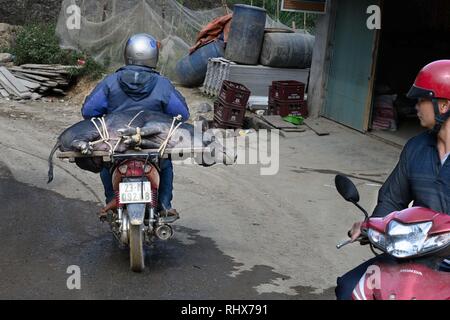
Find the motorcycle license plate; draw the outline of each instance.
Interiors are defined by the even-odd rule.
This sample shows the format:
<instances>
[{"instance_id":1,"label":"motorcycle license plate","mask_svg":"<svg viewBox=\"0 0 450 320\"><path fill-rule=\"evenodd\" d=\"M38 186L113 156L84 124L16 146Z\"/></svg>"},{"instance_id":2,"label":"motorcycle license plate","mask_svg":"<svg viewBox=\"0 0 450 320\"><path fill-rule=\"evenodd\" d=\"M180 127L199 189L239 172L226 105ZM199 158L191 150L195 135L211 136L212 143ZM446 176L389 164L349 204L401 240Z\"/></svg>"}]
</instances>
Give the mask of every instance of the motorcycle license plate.
<instances>
[{"instance_id":1,"label":"motorcycle license plate","mask_svg":"<svg viewBox=\"0 0 450 320\"><path fill-rule=\"evenodd\" d=\"M120 199L120 203L124 204L135 203L150 203L152 199L151 194L151 186L150 182L127 182L123 183L120 183L119 186Z\"/></svg>"}]
</instances>

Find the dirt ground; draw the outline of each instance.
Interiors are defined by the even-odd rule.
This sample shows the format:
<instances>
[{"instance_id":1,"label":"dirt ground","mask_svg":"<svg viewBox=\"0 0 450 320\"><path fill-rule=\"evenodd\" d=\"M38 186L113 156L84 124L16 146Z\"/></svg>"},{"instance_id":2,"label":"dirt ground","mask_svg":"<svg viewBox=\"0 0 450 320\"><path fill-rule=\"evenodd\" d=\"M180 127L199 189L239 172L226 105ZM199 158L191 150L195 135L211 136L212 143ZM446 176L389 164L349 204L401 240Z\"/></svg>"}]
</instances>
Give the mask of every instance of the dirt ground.
<instances>
[{"instance_id":1,"label":"dirt ground","mask_svg":"<svg viewBox=\"0 0 450 320\"><path fill-rule=\"evenodd\" d=\"M256 298L278 293L280 298L332 299L336 277L370 257L368 248L353 245L338 251L334 246L346 237L347 231L353 222L362 219L357 209L340 199L333 185L335 173L343 173L352 177L361 192L361 204L370 211L374 207L379 188L396 163L400 150L369 137L326 120L322 120L329 126L330 136L320 137L310 130L300 133L290 133L280 140L280 162L278 174L262 177L259 165L217 165L207 168L195 166L175 166L174 205L181 213L181 218L177 223L177 227L189 229L191 233L177 232L174 239L187 246L196 245L196 239L192 233L210 241L216 249L232 261L232 267L220 271L222 282L245 275L246 282L239 281L239 286L254 293ZM47 185L47 158L60 132L81 119L80 112L83 89L74 96L70 99L56 99L22 103L15 101L0 100L0 164L7 168L16 182L69 199L100 205L103 200L102 187L98 176L81 170L72 164L55 160L55 181ZM193 89L180 89L185 96L191 109L191 117L197 116L195 109L201 102L212 102ZM98 224L95 213L97 209L93 204L92 215L83 221L87 228L95 228ZM205 266L212 262L204 255L202 262ZM5 258L7 263L13 264L18 262L12 258ZM29 203L29 211L36 215L40 212L33 212L33 203ZM216 278L212 278L203 285L213 284ZM64 214L64 212L54 212L49 216ZM1 180L0 188L8 187ZM103 228L95 232L107 232ZM9 276L3 272L0 278Z\"/></svg>"}]
</instances>

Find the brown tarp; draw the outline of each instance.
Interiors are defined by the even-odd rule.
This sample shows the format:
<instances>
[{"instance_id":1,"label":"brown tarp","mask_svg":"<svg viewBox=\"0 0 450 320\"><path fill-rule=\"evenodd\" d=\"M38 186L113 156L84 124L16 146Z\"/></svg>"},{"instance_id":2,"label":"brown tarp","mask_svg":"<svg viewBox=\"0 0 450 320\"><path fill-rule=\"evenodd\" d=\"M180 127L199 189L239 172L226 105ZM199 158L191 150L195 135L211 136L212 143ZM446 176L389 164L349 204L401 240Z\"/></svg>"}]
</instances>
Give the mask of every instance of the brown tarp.
<instances>
[{"instance_id":1,"label":"brown tarp","mask_svg":"<svg viewBox=\"0 0 450 320\"><path fill-rule=\"evenodd\" d=\"M224 42L227 42L231 24L232 17L232 13L215 19L206 25L200 32L197 37L197 41L195 45L189 49L191 54L195 51L201 47L210 43L215 40L220 36L223 31L224 35Z\"/></svg>"}]
</instances>

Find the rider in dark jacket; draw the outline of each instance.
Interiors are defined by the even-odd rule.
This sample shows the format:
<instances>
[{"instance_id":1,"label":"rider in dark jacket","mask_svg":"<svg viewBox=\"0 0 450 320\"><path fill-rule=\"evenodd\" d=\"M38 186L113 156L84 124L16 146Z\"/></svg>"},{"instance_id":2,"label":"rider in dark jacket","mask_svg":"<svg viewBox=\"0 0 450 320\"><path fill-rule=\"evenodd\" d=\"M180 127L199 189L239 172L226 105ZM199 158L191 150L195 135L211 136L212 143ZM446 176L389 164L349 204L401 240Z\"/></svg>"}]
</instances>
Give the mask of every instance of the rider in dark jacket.
<instances>
[{"instance_id":1,"label":"rider in dark jacket","mask_svg":"<svg viewBox=\"0 0 450 320\"><path fill-rule=\"evenodd\" d=\"M159 50L157 41L148 34L138 34L131 37L127 42L124 55L126 65L104 79L96 87L86 99L81 110L83 118L100 117L106 114L132 109L157 111L165 113L175 117L181 115L185 122L189 117L189 110L184 98L175 88L169 80L155 71L158 60ZM178 213L171 206L173 183L173 168L170 160L163 160L161 164L161 182L159 192L159 205L162 215L178 218ZM110 171L104 168L100 174L105 190L106 202L108 203L114 200L115 195L113 190Z\"/></svg>"},{"instance_id":2,"label":"rider in dark jacket","mask_svg":"<svg viewBox=\"0 0 450 320\"><path fill-rule=\"evenodd\" d=\"M450 162L448 158L450 154L450 82L450 60L440 60L432 63L424 67L420 72L408 95L409 98L418 99L416 107L421 125L429 130L409 140L402 151L399 162L380 190L378 198L378 203L373 213L372 217L384 217L393 212L406 209L412 201L415 206L425 207L435 211L450 214ZM341 277L337 281L336 295L338 299L352 299L352 292L370 265L385 259L389 259L385 254L364 263ZM360 236L362 222L357 222L350 232L353 242ZM447 259L442 262L440 269L444 271L450 271L450 261Z\"/></svg>"}]
</instances>

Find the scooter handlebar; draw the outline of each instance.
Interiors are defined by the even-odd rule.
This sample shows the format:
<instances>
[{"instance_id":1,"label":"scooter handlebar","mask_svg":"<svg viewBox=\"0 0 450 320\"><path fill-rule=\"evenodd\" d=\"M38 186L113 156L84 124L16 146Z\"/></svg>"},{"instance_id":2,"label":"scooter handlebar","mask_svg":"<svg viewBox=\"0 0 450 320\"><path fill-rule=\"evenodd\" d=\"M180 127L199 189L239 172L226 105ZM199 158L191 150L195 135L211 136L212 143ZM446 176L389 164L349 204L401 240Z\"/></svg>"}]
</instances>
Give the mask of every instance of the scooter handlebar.
<instances>
[{"instance_id":1,"label":"scooter handlebar","mask_svg":"<svg viewBox=\"0 0 450 320\"><path fill-rule=\"evenodd\" d=\"M352 243L353 242L350 238L350 240L346 240L336 245L336 248L339 249L340 249L345 246Z\"/></svg>"},{"instance_id":2,"label":"scooter handlebar","mask_svg":"<svg viewBox=\"0 0 450 320\"><path fill-rule=\"evenodd\" d=\"M345 246L353 243L354 242L360 242L361 245L366 245L370 243L370 242L367 236L367 233L363 231L360 237L359 237L354 241L353 241L350 239L344 241L336 245L336 249L340 249Z\"/></svg>"}]
</instances>

